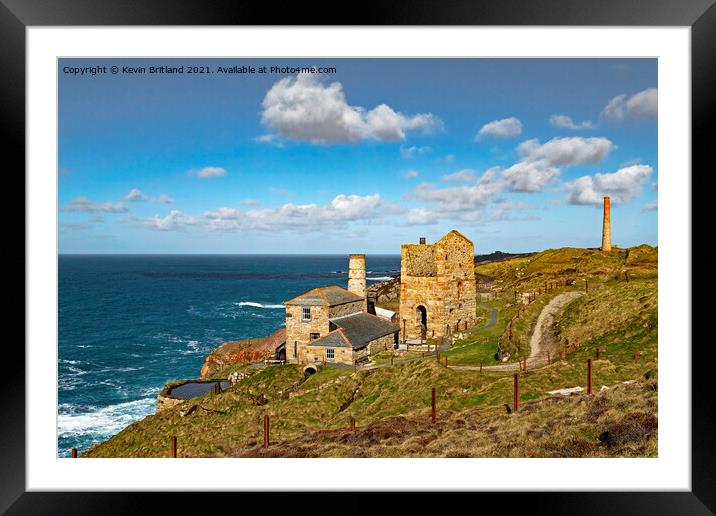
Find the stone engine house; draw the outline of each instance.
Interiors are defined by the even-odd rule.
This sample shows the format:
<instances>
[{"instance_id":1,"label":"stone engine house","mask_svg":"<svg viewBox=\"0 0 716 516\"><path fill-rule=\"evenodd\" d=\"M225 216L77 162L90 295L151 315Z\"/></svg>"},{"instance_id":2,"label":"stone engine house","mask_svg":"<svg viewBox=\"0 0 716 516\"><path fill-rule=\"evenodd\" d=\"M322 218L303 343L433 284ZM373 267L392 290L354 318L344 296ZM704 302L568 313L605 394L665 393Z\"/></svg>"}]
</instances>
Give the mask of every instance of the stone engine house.
<instances>
[{"instance_id":1,"label":"stone engine house","mask_svg":"<svg viewBox=\"0 0 716 516\"><path fill-rule=\"evenodd\" d=\"M422 236L419 244L403 244L401 248L400 325L403 340L414 340L453 335L456 331L475 324L476 316L476 285L474 267L474 243L455 229L433 244L427 244Z\"/></svg>"},{"instance_id":2,"label":"stone engine house","mask_svg":"<svg viewBox=\"0 0 716 516\"><path fill-rule=\"evenodd\" d=\"M377 316L371 302L372 314L367 303L365 255L351 255L349 261L348 290L338 286L318 287L284 303L286 307L286 329L285 358L288 363L335 363L354 364L368 360L368 356L382 351L394 349L398 345L399 333L398 325L382 317Z\"/></svg>"}]
</instances>

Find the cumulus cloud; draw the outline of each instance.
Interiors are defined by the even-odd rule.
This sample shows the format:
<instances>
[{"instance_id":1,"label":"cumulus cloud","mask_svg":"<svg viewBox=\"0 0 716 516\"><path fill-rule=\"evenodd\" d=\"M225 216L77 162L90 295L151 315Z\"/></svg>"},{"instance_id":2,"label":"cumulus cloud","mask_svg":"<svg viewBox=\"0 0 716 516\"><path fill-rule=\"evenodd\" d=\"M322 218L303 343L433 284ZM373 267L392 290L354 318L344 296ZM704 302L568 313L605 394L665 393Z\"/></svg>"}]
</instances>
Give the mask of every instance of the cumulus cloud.
<instances>
[{"instance_id":1,"label":"cumulus cloud","mask_svg":"<svg viewBox=\"0 0 716 516\"><path fill-rule=\"evenodd\" d=\"M124 200L128 202L149 202L167 204L173 204L176 202L172 198L167 195L163 194L156 198L150 197L144 194L137 188L133 188L128 194L124 196Z\"/></svg>"},{"instance_id":2,"label":"cumulus cloud","mask_svg":"<svg viewBox=\"0 0 716 516\"><path fill-rule=\"evenodd\" d=\"M614 147L611 141L602 137L565 137L563 138L554 138L543 144L536 139L528 140L520 144L517 149L521 157L521 161L504 170L502 175L511 191L526 192L539 192L560 173L560 167L564 167L601 162Z\"/></svg>"},{"instance_id":3,"label":"cumulus cloud","mask_svg":"<svg viewBox=\"0 0 716 516\"><path fill-rule=\"evenodd\" d=\"M469 183L477 181L477 178L473 169L462 169L462 170L449 174L443 176L442 179L449 182L464 182Z\"/></svg>"},{"instance_id":4,"label":"cumulus cloud","mask_svg":"<svg viewBox=\"0 0 716 516\"><path fill-rule=\"evenodd\" d=\"M609 120L629 120L643 118L656 118L658 114L658 92L657 88L649 88L630 96L625 94L617 95L608 102L602 112L602 116Z\"/></svg>"},{"instance_id":5,"label":"cumulus cloud","mask_svg":"<svg viewBox=\"0 0 716 516\"><path fill-rule=\"evenodd\" d=\"M160 231L179 231L184 230L188 226L196 225L198 221L195 217L185 214L178 210L172 210L169 214L164 217L157 215L145 222L149 228Z\"/></svg>"},{"instance_id":6,"label":"cumulus cloud","mask_svg":"<svg viewBox=\"0 0 716 516\"><path fill-rule=\"evenodd\" d=\"M227 175L227 172L224 168L212 166L208 166L201 169L197 170L190 171L189 175L194 175L200 178L204 178L221 177Z\"/></svg>"},{"instance_id":7,"label":"cumulus cloud","mask_svg":"<svg viewBox=\"0 0 716 516\"><path fill-rule=\"evenodd\" d=\"M592 122L588 120L579 123L575 123L570 116L564 115L552 115L549 120L551 125L559 128L576 130L585 129L589 129L593 128Z\"/></svg>"},{"instance_id":8,"label":"cumulus cloud","mask_svg":"<svg viewBox=\"0 0 716 516\"><path fill-rule=\"evenodd\" d=\"M169 196L164 194L161 194L156 200L156 202L166 204L174 204L175 200Z\"/></svg>"},{"instance_id":9,"label":"cumulus cloud","mask_svg":"<svg viewBox=\"0 0 716 516\"><path fill-rule=\"evenodd\" d=\"M61 209L61 211L66 212L102 213L122 213L128 211L125 205L121 203L114 204L110 202L100 203L95 203L91 201L86 197L77 197Z\"/></svg>"},{"instance_id":10,"label":"cumulus cloud","mask_svg":"<svg viewBox=\"0 0 716 516\"><path fill-rule=\"evenodd\" d=\"M416 131L428 133L438 130L441 126L440 119L429 113L408 116L396 111L384 103L369 110L359 106L352 106L347 102L341 82L326 84L315 74L300 74L294 77L287 77L276 82L267 93L262 103L263 110L261 116L262 122L273 131L290 140L305 141L319 144L375 140L398 141L405 140L407 131Z\"/></svg>"},{"instance_id":11,"label":"cumulus cloud","mask_svg":"<svg viewBox=\"0 0 716 516\"><path fill-rule=\"evenodd\" d=\"M307 230L318 230L327 227L343 227L349 222L374 220L380 218L384 213L393 211L394 207L384 201L378 193L370 195L338 195L327 205L287 203L278 208L259 209L244 211L231 208L221 208L211 211L207 211L203 214L207 229L223 231L246 230L256 230L277 231L290 228L301 228Z\"/></svg>"},{"instance_id":12,"label":"cumulus cloud","mask_svg":"<svg viewBox=\"0 0 716 516\"><path fill-rule=\"evenodd\" d=\"M548 165L569 166L600 162L614 147L613 143L606 138L600 137L565 137L563 138L554 138L541 145L537 139L528 140L518 145L518 152L525 161L545 161Z\"/></svg>"},{"instance_id":13,"label":"cumulus cloud","mask_svg":"<svg viewBox=\"0 0 716 516\"><path fill-rule=\"evenodd\" d=\"M482 208L492 202L502 189L502 183L497 176L497 169L488 169L473 185L458 186L439 188L429 183L424 183L418 186L412 196L416 199L436 204L436 210L442 213L451 213Z\"/></svg>"},{"instance_id":14,"label":"cumulus cloud","mask_svg":"<svg viewBox=\"0 0 716 516\"><path fill-rule=\"evenodd\" d=\"M438 219L430 210L423 208L410 209L406 217L406 225L411 226L433 225L437 223Z\"/></svg>"},{"instance_id":15,"label":"cumulus cloud","mask_svg":"<svg viewBox=\"0 0 716 516\"><path fill-rule=\"evenodd\" d=\"M619 203L625 203L637 197L641 192L644 184L653 171L652 167L647 165L635 165L622 168L613 173L598 173L593 176L584 176L565 184L565 189L568 193L568 203L575 205L601 205L605 196L610 196L612 202Z\"/></svg>"},{"instance_id":16,"label":"cumulus cloud","mask_svg":"<svg viewBox=\"0 0 716 516\"><path fill-rule=\"evenodd\" d=\"M541 192L549 182L559 175L560 170L556 167L548 165L545 161L523 161L515 164L503 171L503 176L509 186L509 190L517 192Z\"/></svg>"},{"instance_id":17,"label":"cumulus cloud","mask_svg":"<svg viewBox=\"0 0 716 516\"><path fill-rule=\"evenodd\" d=\"M143 201L148 201L149 199L147 196L143 195L141 191L137 188L133 188L123 199L128 202Z\"/></svg>"},{"instance_id":18,"label":"cumulus cloud","mask_svg":"<svg viewBox=\"0 0 716 516\"><path fill-rule=\"evenodd\" d=\"M411 159L416 156L423 155L432 151L431 147L427 146L417 146L405 147L401 146L400 151L402 157L407 159Z\"/></svg>"},{"instance_id":19,"label":"cumulus cloud","mask_svg":"<svg viewBox=\"0 0 716 516\"><path fill-rule=\"evenodd\" d=\"M522 133L522 123L516 116L499 120L494 120L482 126L482 127L475 136L475 140L478 141L486 137L503 138L515 137Z\"/></svg>"},{"instance_id":20,"label":"cumulus cloud","mask_svg":"<svg viewBox=\"0 0 716 516\"><path fill-rule=\"evenodd\" d=\"M411 169L404 172L400 175L405 179L413 179L419 176L419 173L415 170Z\"/></svg>"}]
</instances>

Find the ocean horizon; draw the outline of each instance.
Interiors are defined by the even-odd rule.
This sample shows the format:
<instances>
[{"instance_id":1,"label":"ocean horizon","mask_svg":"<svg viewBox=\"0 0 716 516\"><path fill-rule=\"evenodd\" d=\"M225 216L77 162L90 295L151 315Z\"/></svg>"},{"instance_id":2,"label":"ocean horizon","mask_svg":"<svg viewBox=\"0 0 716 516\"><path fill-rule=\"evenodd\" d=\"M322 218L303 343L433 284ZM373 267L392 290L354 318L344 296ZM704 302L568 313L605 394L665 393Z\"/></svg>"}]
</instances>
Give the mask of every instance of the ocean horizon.
<instances>
[{"instance_id":1,"label":"ocean horizon","mask_svg":"<svg viewBox=\"0 0 716 516\"><path fill-rule=\"evenodd\" d=\"M58 257L58 457L69 456L71 448L83 450L110 437L128 425L154 412L156 396L166 381L199 377L203 360L214 348L227 341L267 336L284 325L284 301L318 286L347 285L348 254L237 254L62 253ZM399 275L401 257L396 254L366 254L368 285Z\"/></svg>"}]
</instances>

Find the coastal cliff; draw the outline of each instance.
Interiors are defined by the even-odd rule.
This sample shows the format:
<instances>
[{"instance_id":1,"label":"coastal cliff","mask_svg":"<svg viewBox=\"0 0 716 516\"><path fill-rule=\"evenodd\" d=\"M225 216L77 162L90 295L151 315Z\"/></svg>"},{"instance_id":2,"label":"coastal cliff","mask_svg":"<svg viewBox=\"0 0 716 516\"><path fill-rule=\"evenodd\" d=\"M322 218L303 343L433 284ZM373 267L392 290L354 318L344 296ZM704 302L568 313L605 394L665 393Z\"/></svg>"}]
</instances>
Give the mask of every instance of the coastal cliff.
<instances>
[{"instance_id":1,"label":"coastal cliff","mask_svg":"<svg viewBox=\"0 0 716 516\"><path fill-rule=\"evenodd\" d=\"M239 363L247 363L275 357L275 348L285 340L285 328L280 328L268 337L226 342L212 351L206 358L201 370L201 376L206 377L215 373L223 369L232 364Z\"/></svg>"}]
</instances>

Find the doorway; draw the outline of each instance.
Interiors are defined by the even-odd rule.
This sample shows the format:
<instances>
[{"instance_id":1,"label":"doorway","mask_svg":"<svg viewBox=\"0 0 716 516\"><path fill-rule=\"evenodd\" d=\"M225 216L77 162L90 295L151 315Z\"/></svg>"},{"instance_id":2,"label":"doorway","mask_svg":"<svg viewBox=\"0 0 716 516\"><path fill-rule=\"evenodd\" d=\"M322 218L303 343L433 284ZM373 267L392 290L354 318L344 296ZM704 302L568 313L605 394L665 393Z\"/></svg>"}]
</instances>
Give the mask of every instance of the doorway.
<instances>
[{"instance_id":1,"label":"doorway","mask_svg":"<svg viewBox=\"0 0 716 516\"><path fill-rule=\"evenodd\" d=\"M421 338L426 338L427 332L427 310L423 305L419 305L416 310L416 318L419 325L420 329Z\"/></svg>"}]
</instances>

